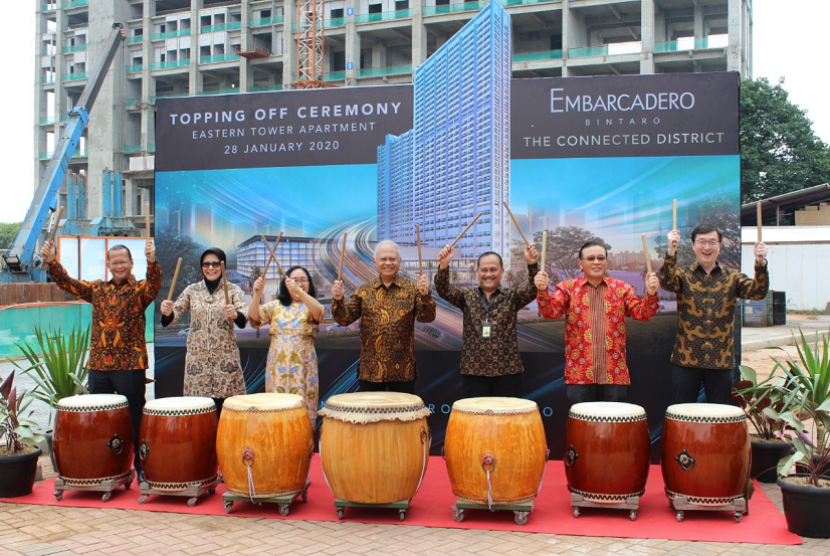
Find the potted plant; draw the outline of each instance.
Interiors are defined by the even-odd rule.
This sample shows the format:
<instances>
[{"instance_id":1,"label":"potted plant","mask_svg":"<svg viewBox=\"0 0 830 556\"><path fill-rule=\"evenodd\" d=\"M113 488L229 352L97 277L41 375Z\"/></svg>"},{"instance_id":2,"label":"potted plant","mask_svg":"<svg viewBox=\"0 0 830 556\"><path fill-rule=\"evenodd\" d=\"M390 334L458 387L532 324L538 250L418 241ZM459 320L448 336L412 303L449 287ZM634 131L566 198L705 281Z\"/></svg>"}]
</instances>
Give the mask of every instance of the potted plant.
<instances>
[{"instance_id":1,"label":"potted plant","mask_svg":"<svg viewBox=\"0 0 830 556\"><path fill-rule=\"evenodd\" d=\"M785 407L778 415L778 420L784 423L783 434L794 446L795 452L782 459L778 465L779 478L777 482L782 490L784 511L790 531L801 536L830 539L830 474L823 474L830 461L830 358L827 335L820 342L818 332L812 347L800 330L800 341L796 338L799 359L776 360L776 370L782 370L783 380L770 379L770 386L783 396ZM796 473L790 474L794 468Z\"/></svg>"},{"instance_id":2,"label":"potted plant","mask_svg":"<svg viewBox=\"0 0 830 556\"><path fill-rule=\"evenodd\" d=\"M89 328L73 329L66 335L57 330L50 329L46 331L35 324L34 330L38 348L33 348L27 343L15 343L22 352L30 366L25 369L14 361L12 363L35 382L36 388L29 394L34 398L50 406L50 426L54 425L57 403L63 398L88 393L86 385L88 374L86 364L90 338ZM53 468L55 468L54 456L52 452L52 432L51 427L45 434Z\"/></svg>"},{"instance_id":3,"label":"potted plant","mask_svg":"<svg viewBox=\"0 0 830 556\"><path fill-rule=\"evenodd\" d=\"M785 378L779 377L767 380L759 387L756 371L749 366L740 366L741 380L732 390L733 401L743 409L749 421L754 425L755 433L750 434L752 451L750 476L764 483L775 483L778 477L777 467L781 459L792 454L792 445L783 437L784 421L779 420L780 412L784 409L786 401L781 392L774 386L783 382Z\"/></svg>"},{"instance_id":4,"label":"potted plant","mask_svg":"<svg viewBox=\"0 0 830 556\"><path fill-rule=\"evenodd\" d=\"M26 410L33 398L26 398L26 391L18 393L13 384L15 370L9 375L0 385L0 497L13 497L22 496L30 493L36 477L38 459L42 452L37 444L44 439L37 431L38 424L24 416Z\"/></svg>"}]
</instances>

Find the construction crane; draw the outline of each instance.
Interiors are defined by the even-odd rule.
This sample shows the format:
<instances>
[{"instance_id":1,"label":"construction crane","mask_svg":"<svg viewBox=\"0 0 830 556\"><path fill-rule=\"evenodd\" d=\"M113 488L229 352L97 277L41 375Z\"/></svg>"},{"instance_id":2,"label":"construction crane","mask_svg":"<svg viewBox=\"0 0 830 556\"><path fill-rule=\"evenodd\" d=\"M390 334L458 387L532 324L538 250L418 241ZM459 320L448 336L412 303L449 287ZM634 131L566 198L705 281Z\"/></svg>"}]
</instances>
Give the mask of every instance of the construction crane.
<instances>
[{"instance_id":1,"label":"construction crane","mask_svg":"<svg viewBox=\"0 0 830 556\"><path fill-rule=\"evenodd\" d=\"M332 87L323 80L324 66L324 33L323 0L297 0L298 35L297 48L298 79L294 83L296 89L314 89Z\"/></svg>"},{"instance_id":2,"label":"construction crane","mask_svg":"<svg viewBox=\"0 0 830 556\"><path fill-rule=\"evenodd\" d=\"M60 187L66 175L70 161L89 122L89 114L119 47L126 37L122 24L116 23L106 41L102 52L76 105L68 114L69 118L58 145L36 191L25 218L11 248L2 254L8 272L0 273L0 282L46 281L46 274L44 268L36 268L34 261L35 248L49 213L53 208Z\"/></svg>"}]
</instances>

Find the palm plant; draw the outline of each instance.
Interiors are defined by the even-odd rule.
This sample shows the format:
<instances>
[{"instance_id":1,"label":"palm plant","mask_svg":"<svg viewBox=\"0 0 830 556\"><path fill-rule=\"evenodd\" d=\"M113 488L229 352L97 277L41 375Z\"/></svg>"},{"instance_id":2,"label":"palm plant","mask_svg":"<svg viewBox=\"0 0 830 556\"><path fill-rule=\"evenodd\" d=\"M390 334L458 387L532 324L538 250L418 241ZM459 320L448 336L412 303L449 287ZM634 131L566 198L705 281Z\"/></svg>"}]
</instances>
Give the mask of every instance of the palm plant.
<instances>
[{"instance_id":1,"label":"palm plant","mask_svg":"<svg viewBox=\"0 0 830 556\"><path fill-rule=\"evenodd\" d=\"M90 337L90 331L88 327L84 329L72 329L67 335L52 329L46 331L35 324L34 331L38 345L36 349L25 343L16 344L23 353L30 366L25 369L12 360L12 363L33 380L37 386L29 395L49 405L52 410L50 421L54 418L54 411L60 399L78 394L87 393L86 385L88 373L86 363Z\"/></svg>"}]
</instances>

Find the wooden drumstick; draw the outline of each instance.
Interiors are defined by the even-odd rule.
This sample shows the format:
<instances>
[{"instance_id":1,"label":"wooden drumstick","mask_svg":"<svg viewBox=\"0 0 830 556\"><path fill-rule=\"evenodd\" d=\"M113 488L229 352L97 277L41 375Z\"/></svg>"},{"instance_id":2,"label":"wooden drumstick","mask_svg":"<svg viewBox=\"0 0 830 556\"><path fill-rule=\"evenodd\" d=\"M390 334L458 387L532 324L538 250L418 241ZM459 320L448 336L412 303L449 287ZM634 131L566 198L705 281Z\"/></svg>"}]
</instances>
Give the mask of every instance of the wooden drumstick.
<instances>
[{"instance_id":1,"label":"wooden drumstick","mask_svg":"<svg viewBox=\"0 0 830 556\"><path fill-rule=\"evenodd\" d=\"M546 249L547 243L547 230L544 229L542 239L542 249L540 263L540 269L543 273L545 270Z\"/></svg>"},{"instance_id":2,"label":"wooden drumstick","mask_svg":"<svg viewBox=\"0 0 830 556\"><path fill-rule=\"evenodd\" d=\"M449 246L450 250L467 232L473 225L482 214L482 212L479 212L466 227L454 240Z\"/></svg>"},{"instance_id":3,"label":"wooden drumstick","mask_svg":"<svg viewBox=\"0 0 830 556\"><path fill-rule=\"evenodd\" d=\"M416 224L417 245L418 251L419 274L423 274L422 259L421 239L420 234L420 227Z\"/></svg>"},{"instance_id":4,"label":"wooden drumstick","mask_svg":"<svg viewBox=\"0 0 830 556\"><path fill-rule=\"evenodd\" d=\"M672 230L677 230L677 200L673 198L672 205Z\"/></svg>"},{"instance_id":5,"label":"wooden drumstick","mask_svg":"<svg viewBox=\"0 0 830 556\"><path fill-rule=\"evenodd\" d=\"M150 207L149 203L145 203L145 217L146 235L146 239L150 239L151 235L150 230Z\"/></svg>"},{"instance_id":6,"label":"wooden drumstick","mask_svg":"<svg viewBox=\"0 0 830 556\"><path fill-rule=\"evenodd\" d=\"M167 298L168 301L172 299L176 283L178 278L182 263L182 259L180 256L178 259L176 268L174 273L172 282L170 286L169 292Z\"/></svg>"},{"instance_id":7,"label":"wooden drumstick","mask_svg":"<svg viewBox=\"0 0 830 556\"><path fill-rule=\"evenodd\" d=\"M646 235L642 233L642 238L644 253L645 254L647 271L650 275L652 272L652 267L650 258L648 250L648 245Z\"/></svg>"},{"instance_id":8,"label":"wooden drumstick","mask_svg":"<svg viewBox=\"0 0 830 556\"><path fill-rule=\"evenodd\" d=\"M265 243L270 252L271 257L278 266L278 270L280 275L284 275L283 270L277 258L275 250L279 242L279 240L282 236L282 232L281 232L277 242L272 250L271 246L267 241L262 235L261 237ZM270 258L269 261L270 264Z\"/></svg>"},{"instance_id":9,"label":"wooden drumstick","mask_svg":"<svg viewBox=\"0 0 830 556\"><path fill-rule=\"evenodd\" d=\"M54 242L57 230L60 224L60 221L64 211L64 207L62 205L58 210L56 220L55 218L54 224L50 233L49 240L50 242Z\"/></svg>"},{"instance_id":10,"label":"wooden drumstick","mask_svg":"<svg viewBox=\"0 0 830 556\"><path fill-rule=\"evenodd\" d=\"M226 272L225 265L224 261L220 261L220 265L222 274L221 279L222 277L224 288L224 293L225 297L226 305L230 305L230 301L228 289L228 285L226 277Z\"/></svg>"},{"instance_id":11,"label":"wooden drumstick","mask_svg":"<svg viewBox=\"0 0 830 556\"><path fill-rule=\"evenodd\" d=\"M267 240L264 235L260 236L263 242L264 242L271 252L269 255L263 274L263 281L267 283L267 273L270 266L271 260L274 259L274 254L276 249L279 244L283 234L283 232L281 231L275 243L273 252L270 250L270 246Z\"/></svg>"},{"instance_id":12,"label":"wooden drumstick","mask_svg":"<svg viewBox=\"0 0 830 556\"><path fill-rule=\"evenodd\" d=\"M757 206L756 213L757 211L757 242L761 243L762 239L762 205L761 201L758 201L756 206Z\"/></svg>"},{"instance_id":13,"label":"wooden drumstick","mask_svg":"<svg viewBox=\"0 0 830 556\"><path fill-rule=\"evenodd\" d=\"M342 273L344 262L344 256L346 248L347 232L344 232L341 249L337 278L338 282L342 280Z\"/></svg>"},{"instance_id":14,"label":"wooden drumstick","mask_svg":"<svg viewBox=\"0 0 830 556\"><path fill-rule=\"evenodd\" d=\"M525 235L522 230L517 220L510 209L506 202L503 202L503 204L514 224L518 230L526 245L529 245L530 243Z\"/></svg>"}]
</instances>

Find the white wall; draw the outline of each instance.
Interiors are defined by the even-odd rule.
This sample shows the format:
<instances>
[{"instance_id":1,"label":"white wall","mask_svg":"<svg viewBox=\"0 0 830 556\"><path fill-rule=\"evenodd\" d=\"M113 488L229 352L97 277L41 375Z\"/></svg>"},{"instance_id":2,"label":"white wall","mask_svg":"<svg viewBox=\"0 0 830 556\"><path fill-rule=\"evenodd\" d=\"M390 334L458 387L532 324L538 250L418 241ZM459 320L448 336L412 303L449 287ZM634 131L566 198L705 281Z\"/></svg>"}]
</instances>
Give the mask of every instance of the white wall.
<instances>
[{"instance_id":1,"label":"white wall","mask_svg":"<svg viewBox=\"0 0 830 556\"><path fill-rule=\"evenodd\" d=\"M816 309L824 311L830 299L830 226L794 226L776 227L770 226L762 228L762 238L769 248L768 260L770 275L770 285L772 290L786 292L788 309L797 310L809 310ZM757 227L744 226L742 230L742 271L752 277L754 270L754 245L757 240Z\"/></svg>"}]
</instances>

